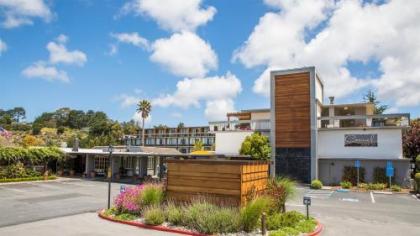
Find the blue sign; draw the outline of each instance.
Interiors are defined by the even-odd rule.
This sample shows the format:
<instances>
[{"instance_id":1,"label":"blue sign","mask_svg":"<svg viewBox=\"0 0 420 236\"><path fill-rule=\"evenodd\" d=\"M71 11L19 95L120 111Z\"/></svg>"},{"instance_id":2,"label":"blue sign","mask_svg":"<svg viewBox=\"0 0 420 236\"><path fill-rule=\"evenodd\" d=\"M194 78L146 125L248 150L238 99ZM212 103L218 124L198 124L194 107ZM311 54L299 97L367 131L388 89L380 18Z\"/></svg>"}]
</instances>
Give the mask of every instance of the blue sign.
<instances>
[{"instance_id":1,"label":"blue sign","mask_svg":"<svg viewBox=\"0 0 420 236\"><path fill-rule=\"evenodd\" d=\"M386 171L386 175L387 177L391 177L394 176L394 168L391 166L389 169L387 166Z\"/></svg>"},{"instance_id":2,"label":"blue sign","mask_svg":"<svg viewBox=\"0 0 420 236\"><path fill-rule=\"evenodd\" d=\"M125 185L121 185L120 188L120 193L125 192L126 188L126 186Z\"/></svg>"},{"instance_id":3,"label":"blue sign","mask_svg":"<svg viewBox=\"0 0 420 236\"><path fill-rule=\"evenodd\" d=\"M361 166L360 160L355 160L355 166L356 168L360 168Z\"/></svg>"},{"instance_id":4,"label":"blue sign","mask_svg":"<svg viewBox=\"0 0 420 236\"><path fill-rule=\"evenodd\" d=\"M392 161L387 161L386 169L387 168L393 168Z\"/></svg>"}]
</instances>

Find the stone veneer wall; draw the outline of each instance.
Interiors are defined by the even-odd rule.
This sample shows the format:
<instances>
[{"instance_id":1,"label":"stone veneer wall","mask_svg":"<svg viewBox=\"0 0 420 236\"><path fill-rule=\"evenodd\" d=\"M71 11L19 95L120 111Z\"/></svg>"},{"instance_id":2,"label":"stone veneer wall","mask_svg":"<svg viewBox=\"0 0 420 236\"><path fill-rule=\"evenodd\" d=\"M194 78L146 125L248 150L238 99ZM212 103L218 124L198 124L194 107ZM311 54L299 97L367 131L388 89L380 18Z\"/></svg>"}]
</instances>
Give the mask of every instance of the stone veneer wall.
<instances>
[{"instance_id":1,"label":"stone veneer wall","mask_svg":"<svg viewBox=\"0 0 420 236\"><path fill-rule=\"evenodd\" d=\"M276 176L287 176L292 178L298 181L306 183L310 183L311 179L311 158L310 156L311 152L311 148L276 148L276 152L275 159L276 157L275 168Z\"/></svg>"}]
</instances>

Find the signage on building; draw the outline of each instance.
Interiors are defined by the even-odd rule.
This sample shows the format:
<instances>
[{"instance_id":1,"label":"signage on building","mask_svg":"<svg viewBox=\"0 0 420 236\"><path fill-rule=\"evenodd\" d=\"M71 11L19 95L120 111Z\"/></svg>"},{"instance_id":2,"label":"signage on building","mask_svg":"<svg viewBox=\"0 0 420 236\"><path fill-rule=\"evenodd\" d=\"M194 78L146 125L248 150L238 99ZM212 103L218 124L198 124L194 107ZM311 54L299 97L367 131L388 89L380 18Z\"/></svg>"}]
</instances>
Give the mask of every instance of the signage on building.
<instances>
[{"instance_id":1,"label":"signage on building","mask_svg":"<svg viewBox=\"0 0 420 236\"><path fill-rule=\"evenodd\" d=\"M377 139L377 134L345 134L345 147L376 147L378 146Z\"/></svg>"}]
</instances>

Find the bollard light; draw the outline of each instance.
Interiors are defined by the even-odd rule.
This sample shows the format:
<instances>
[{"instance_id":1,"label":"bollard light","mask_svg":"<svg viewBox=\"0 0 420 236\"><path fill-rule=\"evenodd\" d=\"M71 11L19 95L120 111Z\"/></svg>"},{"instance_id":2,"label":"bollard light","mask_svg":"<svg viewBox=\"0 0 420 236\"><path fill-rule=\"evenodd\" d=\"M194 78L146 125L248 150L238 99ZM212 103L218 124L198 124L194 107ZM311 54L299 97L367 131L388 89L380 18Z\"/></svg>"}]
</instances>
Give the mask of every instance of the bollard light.
<instances>
[{"instance_id":1,"label":"bollard light","mask_svg":"<svg viewBox=\"0 0 420 236\"><path fill-rule=\"evenodd\" d=\"M308 196L304 196L303 199L303 204L306 205L306 218L309 219L309 207L311 204L311 198Z\"/></svg>"}]
</instances>

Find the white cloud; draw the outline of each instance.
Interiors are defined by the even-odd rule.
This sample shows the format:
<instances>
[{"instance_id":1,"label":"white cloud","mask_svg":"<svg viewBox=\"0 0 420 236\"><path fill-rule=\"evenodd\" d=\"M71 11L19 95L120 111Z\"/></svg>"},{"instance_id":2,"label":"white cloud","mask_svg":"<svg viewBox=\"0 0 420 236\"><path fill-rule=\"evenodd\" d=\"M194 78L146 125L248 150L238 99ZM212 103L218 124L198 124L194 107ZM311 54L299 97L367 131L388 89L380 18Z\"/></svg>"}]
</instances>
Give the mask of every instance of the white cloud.
<instances>
[{"instance_id":1,"label":"white cloud","mask_svg":"<svg viewBox=\"0 0 420 236\"><path fill-rule=\"evenodd\" d=\"M143 113L139 112L135 112L132 117L133 120L140 125L142 124L142 116L141 114ZM150 124L152 120L152 115L149 114L148 118L145 119L145 124Z\"/></svg>"},{"instance_id":2,"label":"white cloud","mask_svg":"<svg viewBox=\"0 0 420 236\"><path fill-rule=\"evenodd\" d=\"M67 72L58 68L58 64L63 64L76 65L83 66L87 59L86 54L78 50L72 51L68 51L65 44L68 40L67 36L61 33L55 40L48 43L46 48L48 49L49 53L49 61L39 61L34 63L22 71L23 75L28 78L40 78L45 80L52 81L56 80L64 82L69 82L70 80Z\"/></svg>"},{"instance_id":3,"label":"white cloud","mask_svg":"<svg viewBox=\"0 0 420 236\"><path fill-rule=\"evenodd\" d=\"M40 18L47 22L52 18L52 14L49 8L46 3L42 0L0 0L0 17L3 18L2 26L6 28L13 28L18 27L22 25L33 24L33 18Z\"/></svg>"},{"instance_id":4,"label":"white cloud","mask_svg":"<svg viewBox=\"0 0 420 236\"><path fill-rule=\"evenodd\" d=\"M420 26L418 19L420 12L420 1L412 1L392 0L378 5L355 0L339 1L295 1L265 0L266 4L281 10L267 13L260 20L258 24L243 46L234 53L233 60L239 60L247 67L254 67L258 65L267 65L267 70L254 82L254 92L265 95L269 95L269 69L274 68L288 68L315 65L320 73L324 81L327 95L334 95L338 97L347 96L356 90L368 85L374 87L378 92L380 99L394 102L396 106L415 106L420 105L420 94L418 90L420 86ZM373 60L379 62L379 69L382 74L376 78L357 78L351 74L348 68L349 62L357 62L366 63ZM308 32L317 34L310 39L306 39Z\"/></svg>"},{"instance_id":5,"label":"white cloud","mask_svg":"<svg viewBox=\"0 0 420 236\"><path fill-rule=\"evenodd\" d=\"M1 55L1 54L7 50L7 44L3 41L2 40L0 37L0 57Z\"/></svg>"},{"instance_id":6,"label":"white cloud","mask_svg":"<svg viewBox=\"0 0 420 236\"><path fill-rule=\"evenodd\" d=\"M22 71L22 73L25 77L30 78L39 78L44 79L50 81L58 80L59 81L65 82L69 82L69 78L66 72L62 70L57 69L56 67L47 65L45 62L39 61L40 62L36 62Z\"/></svg>"},{"instance_id":7,"label":"white cloud","mask_svg":"<svg viewBox=\"0 0 420 236\"><path fill-rule=\"evenodd\" d=\"M141 48L147 49L149 48L149 44L148 40L142 37L136 32L131 32L133 33L111 33L111 36L117 40L118 42L130 44Z\"/></svg>"},{"instance_id":8,"label":"white cloud","mask_svg":"<svg viewBox=\"0 0 420 236\"><path fill-rule=\"evenodd\" d=\"M334 95L338 97L346 96L366 85L372 86L376 89L381 100L393 101L398 106L415 106L420 105L419 79L420 75L420 29L418 19L420 12L420 1L413 1L391 0L378 5L355 0L343 1L332 1L310 0L305 1L281 0L265 0L266 4L280 10L267 13L262 17L245 44L234 53L233 59L241 62L247 67L253 67L264 64L268 68L288 68L315 65L320 73L324 81L327 95ZM378 78L357 78L351 74L348 68L349 62L357 62L366 63L370 61L378 61L381 74ZM268 69L255 81L254 91L260 94L269 95L269 76ZM307 39L309 34L316 34L311 38Z\"/></svg>"},{"instance_id":9,"label":"white cloud","mask_svg":"<svg viewBox=\"0 0 420 236\"><path fill-rule=\"evenodd\" d=\"M128 107L135 105L140 101L140 98L138 97L125 94L120 94L122 95L117 96L116 100L120 102L121 107L125 108Z\"/></svg>"},{"instance_id":10,"label":"white cloud","mask_svg":"<svg viewBox=\"0 0 420 236\"><path fill-rule=\"evenodd\" d=\"M53 64L63 63L64 64L71 64L75 65L82 66L86 63L87 59L87 57L85 53L79 50L69 51L66 47L65 43L68 41L68 37L62 34L57 37L56 41L52 41L47 44L47 48L50 54L49 57L50 62Z\"/></svg>"},{"instance_id":11,"label":"white cloud","mask_svg":"<svg viewBox=\"0 0 420 236\"><path fill-rule=\"evenodd\" d=\"M149 17L156 21L161 28L175 32L186 30L193 31L199 26L205 24L212 19L216 12L215 8L211 6L207 7L201 7L202 0L162 0L158 1L154 0L132 0L124 5L122 9L122 13L125 14L132 12L138 15L144 15Z\"/></svg>"},{"instance_id":12,"label":"white cloud","mask_svg":"<svg viewBox=\"0 0 420 236\"><path fill-rule=\"evenodd\" d=\"M153 53L149 59L162 65L175 75L183 77L203 77L207 74L209 70L216 69L218 62L217 55L212 49L210 45L194 33L184 31L184 32L174 34L169 38L159 39L154 42L152 46Z\"/></svg>"},{"instance_id":13,"label":"white cloud","mask_svg":"<svg viewBox=\"0 0 420 236\"><path fill-rule=\"evenodd\" d=\"M205 100L206 106L205 114L208 120L215 120L222 119L225 117L227 109L231 111L233 110L233 99L240 93L242 89L240 80L234 75L229 72L225 75L205 78L185 79L178 82L176 91L172 94L166 94L152 100L153 105L162 107L175 106L186 109L192 106L195 107L200 107L200 103Z\"/></svg>"}]
</instances>

